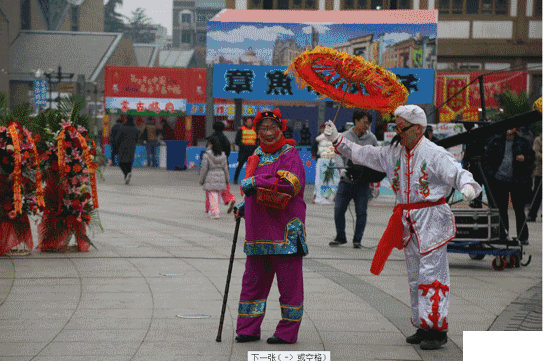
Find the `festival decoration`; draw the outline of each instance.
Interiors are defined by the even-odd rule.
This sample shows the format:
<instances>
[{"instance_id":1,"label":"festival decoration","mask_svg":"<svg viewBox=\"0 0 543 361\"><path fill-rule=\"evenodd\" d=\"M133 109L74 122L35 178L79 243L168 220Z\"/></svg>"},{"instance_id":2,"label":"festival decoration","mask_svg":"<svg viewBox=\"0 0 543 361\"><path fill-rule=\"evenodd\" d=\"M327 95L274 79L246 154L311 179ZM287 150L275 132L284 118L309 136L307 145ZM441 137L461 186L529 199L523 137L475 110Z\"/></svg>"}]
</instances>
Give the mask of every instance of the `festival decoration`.
<instances>
[{"instance_id":1,"label":"festival decoration","mask_svg":"<svg viewBox=\"0 0 543 361\"><path fill-rule=\"evenodd\" d=\"M18 122L9 121L8 126L0 125L0 255L4 254L23 242L30 251L33 247L33 242L28 215L36 215L45 208L44 197L44 191L42 187L42 177L40 169L40 157L35 145L35 140L39 141L39 134L34 139L31 133Z\"/></svg>"},{"instance_id":2,"label":"festival decoration","mask_svg":"<svg viewBox=\"0 0 543 361\"><path fill-rule=\"evenodd\" d=\"M533 105L533 109L539 111L541 114L542 110L542 96L535 101Z\"/></svg>"},{"instance_id":3,"label":"festival decoration","mask_svg":"<svg viewBox=\"0 0 543 361\"><path fill-rule=\"evenodd\" d=\"M309 86L324 97L328 97L333 100L339 102L347 107L354 107L378 110L384 115L392 112L399 106L405 103L409 94L405 87L394 74L358 56L350 55L331 48L317 46L312 50L305 51L292 61L285 74L292 73L296 79L297 85L301 88Z\"/></svg>"},{"instance_id":4,"label":"festival decoration","mask_svg":"<svg viewBox=\"0 0 543 361\"><path fill-rule=\"evenodd\" d=\"M96 153L96 146L94 141L90 141L89 134L86 128L82 126L74 127L69 119L61 122L62 130L54 133L49 142L46 162L50 165L46 181L45 198L47 209L43 212L42 221L38 226L39 249L43 251L65 251L73 234L76 239L79 251L84 252L88 251L90 245L96 248L87 235L86 228L97 215L95 211L98 207L95 172L98 164L93 160Z\"/></svg>"}]
</instances>

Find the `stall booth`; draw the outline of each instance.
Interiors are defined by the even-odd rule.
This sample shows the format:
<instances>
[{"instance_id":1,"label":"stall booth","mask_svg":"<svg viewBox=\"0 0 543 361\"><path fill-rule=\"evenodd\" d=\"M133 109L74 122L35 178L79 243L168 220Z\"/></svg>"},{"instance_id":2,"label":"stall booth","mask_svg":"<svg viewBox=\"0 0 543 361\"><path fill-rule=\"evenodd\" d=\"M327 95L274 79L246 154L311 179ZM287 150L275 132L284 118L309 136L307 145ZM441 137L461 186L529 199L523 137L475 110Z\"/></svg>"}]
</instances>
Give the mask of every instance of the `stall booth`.
<instances>
[{"instance_id":1,"label":"stall booth","mask_svg":"<svg viewBox=\"0 0 543 361\"><path fill-rule=\"evenodd\" d=\"M325 120L335 118L338 104L314 91L311 87L300 89L291 75L286 73L287 68L298 55L319 45L341 51L349 55L357 55L392 72L405 86L410 93L406 103L423 105L434 102L434 91L437 37L437 10L371 11L329 11L324 19L321 12L292 11L286 16L284 11L230 10L226 9L207 22L207 63L213 63L213 97L224 99L243 99L244 111L256 104L265 104L269 108L279 107L284 118L292 122L295 140L299 141L299 129L307 123L312 135L312 141L318 134L318 102L326 102ZM305 166L307 183L314 183L319 176L317 193L323 193L329 199L334 197L339 177L335 174L330 174L334 159L327 160L326 167L320 167L321 171L317 172L316 162L311 157L309 146L298 147ZM353 109L341 109L335 124L340 129L352 120ZM198 166L198 159L191 157L192 166ZM297 103L297 107L284 105L288 102ZM366 88L357 90L367 94Z\"/></svg>"},{"instance_id":2,"label":"stall booth","mask_svg":"<svg viewBox=\"0 0 543 361\"><path fill-rule=\"evenodd\" d=\"M205 69L105 66L105 101L106 115L104 122L103 144L106 157L111 158L110 130L118 118L124 119L126 115L132 115L135 119L136 125L141 131L148 119L152 119L159 130L163 129L164 120L169 128L169 132L161 132L160 142L156 153L157 157L156 164L169 170L186 169L186 148L192 141L192 117L187 114L187 102L205 102L206 73ZM147 166L148 162L145 148L143 144L137 146L133 167Z\"/></svg>"}]
</instances>

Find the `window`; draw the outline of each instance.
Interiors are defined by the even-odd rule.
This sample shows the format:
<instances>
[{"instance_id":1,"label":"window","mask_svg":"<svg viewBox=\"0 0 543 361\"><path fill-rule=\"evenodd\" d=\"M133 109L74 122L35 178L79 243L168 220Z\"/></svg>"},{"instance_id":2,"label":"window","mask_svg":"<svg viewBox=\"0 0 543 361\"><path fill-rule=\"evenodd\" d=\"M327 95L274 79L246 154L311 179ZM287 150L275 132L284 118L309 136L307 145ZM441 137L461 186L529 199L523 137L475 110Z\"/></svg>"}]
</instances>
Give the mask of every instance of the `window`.
<instances>
[{"instance_id":1,"label":"window","mask_svg":"<svg viewBox=\"0 0 543 361\"><path fill-rule=\"evenodd\" d=\"M191 42L191 34L188 32L183 32L182 35L182 43L187 44Z\"/></svg>"},{"instance_id":2,"label":"window","mask_svg":"<svg viewBox=\"0 0 543 361\"><path fill-rule=\"evenodd\" d=\"M534 11L533 16L537 17L541 17L542 15L542 0L534 0Z\"/></svg>"},{"instance_id":3,"label":"window","mask_svg":"<svg viewBox=\"0 0 543 361\"><path fill-rule=\"evenodd\" d=\"M342 0L343 4L342 10L363 10L394 9L411 9L411 0Z\"/></svg>"},{"instance_id":4,"label":"window","mask_svg":"<svg viewBox=\"0 0 543 361\"><path fill-rule=\"evenodd\" d=\"M77 6L72 6L71 11L71 31L79 31L79 7Z\"/></svg>"},{"instance_id":5,"label":"window","mask_svg":"<svg viewBox=\"0 0 543 361\"><path fill-rule=\"evenodd\" d=\"M30 0L22 0L20 4L21 8L21 30L30 30L31 28L31 16L30 12L31 12L30 4Z\"/></svg>"},{"instance_id":6,"label":"window","mask_svg":"<svg viewBox=\"0 0 543 361\"><path fill-rule=\"evenodd\" d=\"M461 14L499 15L508 15L509 1L507 0L439 0L439 14L450 14L454 15Z\"/></svg>"},{"instance_id":7,"label":"window","mask_svg":"<svg viewBox=\"0 0 543 361\"><path fill-rule=\"evenodd\" d=\"M181 22L184 23L190 23L191 21L191 14L186 13L181 15Z\"/></svg>"},{"instance_id":8,"label":"window","mask_svg":"<svg viewBox=\"0 0 543 361\"><path fill-rule=\"evenodd\" d=\"M317 10L318 0L248 0L248 9L281 9L285 10L289 9L302 10Z\"/></svg>"}]
</instances>

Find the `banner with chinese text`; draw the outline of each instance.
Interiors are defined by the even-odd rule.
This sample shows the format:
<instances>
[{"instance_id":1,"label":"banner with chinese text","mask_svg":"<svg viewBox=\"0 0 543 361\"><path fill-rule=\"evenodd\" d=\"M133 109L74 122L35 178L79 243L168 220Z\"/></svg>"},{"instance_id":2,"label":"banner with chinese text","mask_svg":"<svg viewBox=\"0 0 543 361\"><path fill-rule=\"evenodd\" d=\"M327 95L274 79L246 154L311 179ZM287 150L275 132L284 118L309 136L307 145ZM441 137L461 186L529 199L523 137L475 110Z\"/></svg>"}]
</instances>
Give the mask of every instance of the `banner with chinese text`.
<instances>
[{"instance_id":1,"label":"banner with chinese text","mask_svg":"<svg viewBox=\"0 0 543 361\"><path fill-rule=\"evenodd\" d=\"M234 117L235 113L235 104L214 104L214 116L229 116ZM256 115L260 111L264 109L268 109L271 107L268 105L242 105L242 116L247 117L251 117ZM187 104L187 115L199 115L201 116L206 115L206 103L201 103L199 104Z\"/></svg>"},{"instance_id":2,"label":"banner with chinese text","mask_svg":"<svg viewBox=\"0 0 543 361\"><path fill-rule=\"evenodd\" d=\"M440 122L450 122L459 117L465 120L470 120L477 121L479 117L479 113L478 109L481 108L480 86L477 78L483 74L485 106L487 108L500 108L494 96L503 93L507 88L518 95L521 91L527 91L527 72L506 72L489 74L479 72L467 73L437 73L436 78L436 106L440 106L457 93L459 93L440 108ZM466 89L462 89L469 85Z\"/></svg>"},{"instance_id":3,"label":"banner with chinese text","mask_svg":"<svg viewBox=\"0 0 543 361\"><path fill-rule=\"evenodd\" d=\"M126 98L153 98L186 99L191 103L205 103L206 99L206 69L146 67L105 66L105 97Z\"/></svg>"},{"instance_id":4,"label":"banner with chinese text","mask_svg":"<svg viewBox=\"0 0 543 361\"><path fill-rule=\"evenodd\" d=\"M106 108L111 112L109 113L118 114L147 115L156 116L164 116L184 114L186 112L187 104L186 99L163 99L141 98L106 97L105 102Z\"/></svg>"},{"instance_id":5,"label":"banner with chinese text","mask_svg":"<svg viewBox=\"0 0 543 361\"><path fill-rule=\"evenodd\" d=\"M236 98L262 100L318 101L320 95L308 88L300 89L296 86L294 78L284 74L286 67L282 66L215 64L213 72L213 97L227 99ZM391 68L390 71L395 74L410 92L407 103L426 104L433 104L434 69L413 69ZM328 97L321 101L331 101Z\"/></svg>"}]
</instances>

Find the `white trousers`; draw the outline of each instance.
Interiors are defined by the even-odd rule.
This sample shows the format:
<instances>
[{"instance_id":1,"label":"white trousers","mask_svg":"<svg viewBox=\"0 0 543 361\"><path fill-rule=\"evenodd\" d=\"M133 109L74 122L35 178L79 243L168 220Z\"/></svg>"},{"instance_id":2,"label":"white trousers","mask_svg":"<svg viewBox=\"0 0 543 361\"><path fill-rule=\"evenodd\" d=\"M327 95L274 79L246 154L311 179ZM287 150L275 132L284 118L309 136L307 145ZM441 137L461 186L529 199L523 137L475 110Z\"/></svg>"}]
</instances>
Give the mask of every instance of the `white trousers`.
<instances>
[{"instance_id":1,"label":"white trousers","mask_svg":"<svg viewBox=\"0 0 543 361\"><path fill-rule=\"evenodd\" d=\"M408 244L404 249L410 289L412 316L411 322L415 327L429 330L433 330L446 332L448 328L449 288L450 284L449 269L446 246L440 247L424 255L420 255L416 237L412 237Z\"/></svg>"}]
</instances>

